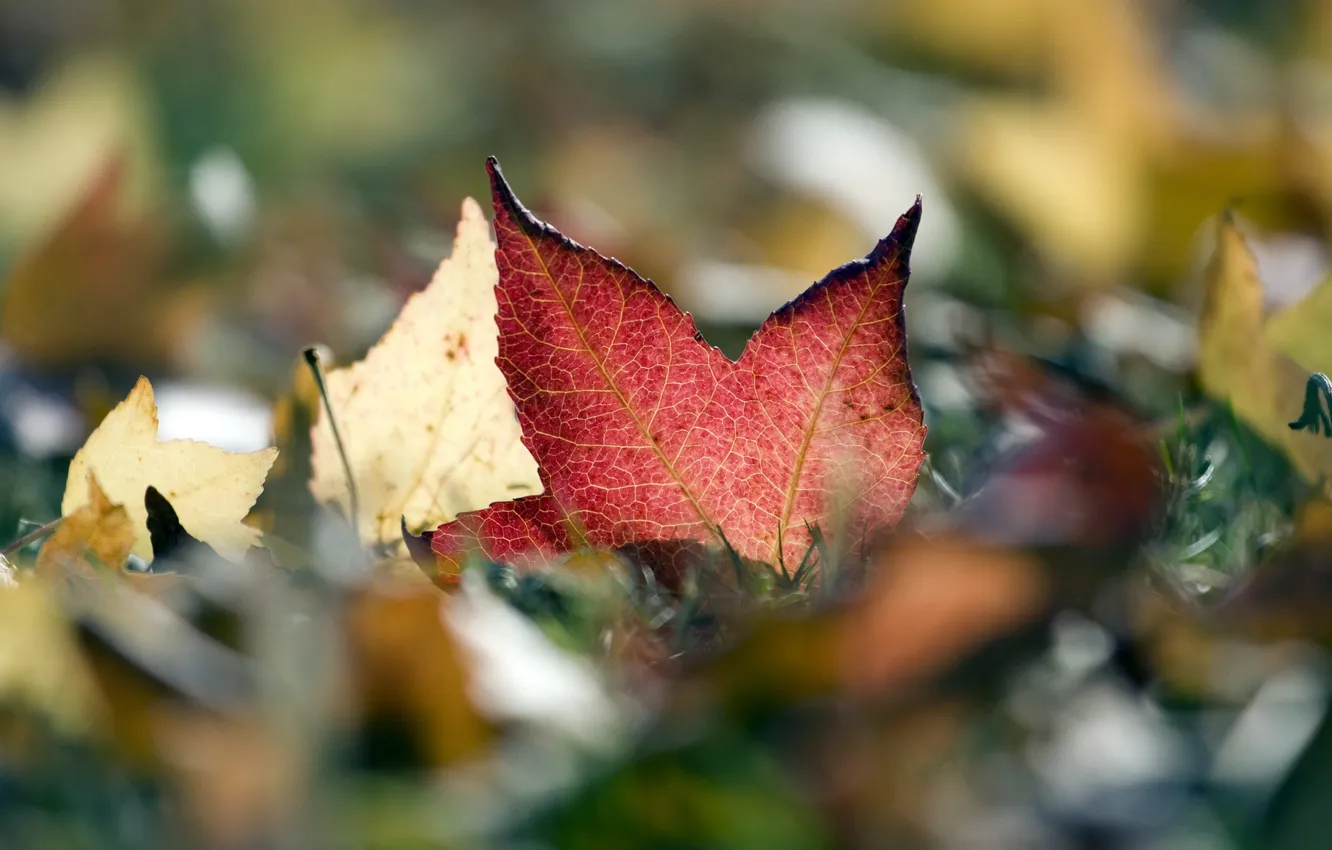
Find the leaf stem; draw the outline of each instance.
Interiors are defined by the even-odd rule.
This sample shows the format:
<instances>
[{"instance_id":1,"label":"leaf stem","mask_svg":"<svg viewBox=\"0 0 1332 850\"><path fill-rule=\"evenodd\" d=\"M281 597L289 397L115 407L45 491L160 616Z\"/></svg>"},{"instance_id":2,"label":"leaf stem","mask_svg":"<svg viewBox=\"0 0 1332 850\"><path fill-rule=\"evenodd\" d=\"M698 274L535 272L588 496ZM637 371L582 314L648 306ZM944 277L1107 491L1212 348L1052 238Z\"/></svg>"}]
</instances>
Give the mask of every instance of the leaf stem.
<instances>
[{"instance_id":1,"label":"leaf stem","mask_svg":"<svg viewBox=\"0 0 1332 850\"><path fill-rule=\"evenodd\" d=\"M349 522L355 538L360 541L359 526L359 499L351 463L343 442L328 392L324 373L317 348L309 345L301 352L313 376L322 402L346 477L349 495Z\"/></svg>"},{"instance_id":2,"label":"leaf stem","mask_svg":"<svg viewBox=\"0 0 1332 850\"><path fill-rule=\"evenodd\" d=\"M0 550L0 556L9 556L35 540L53 532L63 520L63 516L40 526L15 540Z\"/></svg>"}]
</instances>

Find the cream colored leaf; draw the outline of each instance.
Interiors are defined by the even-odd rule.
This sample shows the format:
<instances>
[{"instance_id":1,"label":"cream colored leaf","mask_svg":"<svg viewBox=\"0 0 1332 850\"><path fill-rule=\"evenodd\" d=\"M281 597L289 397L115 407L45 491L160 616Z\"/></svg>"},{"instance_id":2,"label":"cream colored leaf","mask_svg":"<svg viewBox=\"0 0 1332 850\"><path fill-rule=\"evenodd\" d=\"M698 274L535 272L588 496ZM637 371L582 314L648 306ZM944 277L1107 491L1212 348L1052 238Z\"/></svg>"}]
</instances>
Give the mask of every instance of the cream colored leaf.
<instances>
[{"instance_id":1,"label":"cream colored leaf","mask_svg":"<svg viewBox=\"0 0 1332 850\"><path fill-rule=\"evenodd\" d=\"M1298 470L1309 480L1332 478L1332 441L1308 431L1292 431L1287 424L1301 415L1308 371L1282 352L1273 347L1264 331L1263 288L1255 258L1236 224L1227 216L1217 226L1215 251L1206 273L1206 295L1199 330L1199 376L1204 390L1214 398L1229 402L1236 415L1274 446L1284 450Z\"/></svg>"},{"instance_id":2,"label":"cream colored leaf","mask_svg":"<svg viewBox=\"0 0 1332 850\"><path fill-rule=\"evenodd\" d=\"M536 464L525 446L503 376L495 362L498 348L495 320L498 273L487 223L476 201L465 200L452 255L442 263L428 287L410 298L392 327L360 363L327 374L328 392L345 444L360 499L358 524L364 544L400 547L402 519L414 533L439 526L460 513L543 491ZM351 509L346 476L325 414L312 430L313 449L311 491L318 500Z\"/></svg>"},{"instance_id":3,"label":"cream colored leaf","mask_svg":"<svg viewBox=\"0 0 1332 850\"><path fill-rule=\"evenodd\" d=\"M135 538L132 552L149 561L152 557L144 497L148 485L156 487L171 503L185 529L227 558L238 558L259 540L259 531L242 523L263 488L265 478L278 453L272 448L250 453L233 453L193 440L157 441L157 411L151 384L142 376L127 398L104 419L71 462L61 511L66 518L88 502L87 476L93 471L110 501L123 505L134 525Z\"/></svg>"}]
</instances>

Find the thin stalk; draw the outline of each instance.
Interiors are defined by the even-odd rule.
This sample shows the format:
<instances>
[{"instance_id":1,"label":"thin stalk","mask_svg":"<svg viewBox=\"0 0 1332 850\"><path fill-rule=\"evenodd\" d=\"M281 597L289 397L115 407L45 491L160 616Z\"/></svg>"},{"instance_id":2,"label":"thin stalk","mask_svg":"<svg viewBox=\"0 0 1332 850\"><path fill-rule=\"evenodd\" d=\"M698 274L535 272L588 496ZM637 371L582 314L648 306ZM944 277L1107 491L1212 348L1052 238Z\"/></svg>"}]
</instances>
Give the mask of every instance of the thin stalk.
<instances>
[{"instance_id":1,"label":"thin stalk","mask_svg":"<svg viewBox=\"0 0 1332 850\"><path fill-rule=\"evenodd\" d=\"M346 476L350 502L350 511L349 522L355 538L360 541L358 524L359 510L359 499L352 468L331 403L327 388L322 364L316 347L310 346L303 349L302 354L314 378Z\"/></svg>"},{"instance_id":2,"label":"thin stalk","mask_svg":"<svg viewBox=\"0 0 1332 850\"><path fill-rule=\"evenodd\" d=\"M61 517L40 526L15 540L0 550L0 556L7 557L32 542L53 532L64 519Z\"/></svg>"}]
</instances>

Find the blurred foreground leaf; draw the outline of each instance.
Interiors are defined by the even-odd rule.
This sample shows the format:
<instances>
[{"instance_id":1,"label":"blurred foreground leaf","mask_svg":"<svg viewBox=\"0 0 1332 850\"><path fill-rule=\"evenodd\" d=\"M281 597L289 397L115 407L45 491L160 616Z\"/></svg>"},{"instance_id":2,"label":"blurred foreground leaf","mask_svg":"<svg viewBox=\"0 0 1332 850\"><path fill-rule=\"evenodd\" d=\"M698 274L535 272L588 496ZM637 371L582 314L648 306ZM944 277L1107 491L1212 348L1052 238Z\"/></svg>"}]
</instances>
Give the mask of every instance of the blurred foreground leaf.
<instances>
[{"instance_id":1,"label":"blurred foreground leaf","mask_svg":"<svg viewBox=\"0 0 1332 850\"><path fill-rule=\"evenodd\" d=\"M419 577L413 581L373 581L350 598L347 611L350 690L361 730L362 755L372 767L443 766L480 756L493 737L491 725L480 716L467 697L468 675L462 652L444 620L445 595Z\"/></svg>"},{"instance_id":2,"label":"blurred foreground leaf","mask_svg":"<svg viewBox=\"0 0 1332 850\"><path fill-rule=\"evenodd\" d=\"M79 652L73 629L63 613L50 585L44 582L26 581L20 585L0 588L0 704L10 710L21 708L49 717L59 733L74 735L86 732L96 719L96 693L90 673Z\"/></svg>"}]
</instances>

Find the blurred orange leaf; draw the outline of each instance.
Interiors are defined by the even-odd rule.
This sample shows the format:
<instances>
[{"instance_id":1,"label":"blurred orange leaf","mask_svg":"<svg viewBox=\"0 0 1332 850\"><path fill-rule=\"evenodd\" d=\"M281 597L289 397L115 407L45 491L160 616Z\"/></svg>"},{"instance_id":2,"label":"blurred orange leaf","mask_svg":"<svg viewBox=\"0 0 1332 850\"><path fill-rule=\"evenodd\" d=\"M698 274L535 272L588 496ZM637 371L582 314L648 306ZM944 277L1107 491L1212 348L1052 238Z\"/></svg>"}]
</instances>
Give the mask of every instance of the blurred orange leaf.
<instances>
[{"instance_id":1,"label":"blurred orange leaf","mask_svg":"<svg viewBox=\"0 0 1332 850\"><path fill-rule=\"evenodd\" d=\"M393 726L408 733L427 763L438 767L478 755L491 738L492 728L474 709L466 694L467 676L462 655L443 618L444 596L429 583L418 581L376 581L351 598L347 614L350 670L355 704L363 727Z\"/></svg>"},{"instance_id":2,"label":"blurred orange leaf","mask_svg":"<svg viewBox=\"0 0 1332 850\"><path fill-rule=\"evenodd\" d=\"M841 658L843 675L853 690L864 693L880 692L943 673L977 647L1039 615L1049 602L1050 590L1039 563L1028 554L958 540L944 541L910 537L882 552L877 561L878 573L868 589L864 603L847 618L842 631Z\"/></svg>"},{"instance_id":3,"label":"blurred orange leaf","mask_svg":"<svg viewBox=\"0 0 1332 850\"><path fill-rule=\"evenodd\" d=\"M135 539L134 526L123 505L113 503L103 490L93 472L89 470L85 477L86 495L82 504L74 511L66 515L54 532L45 542L39 551L36 563L36 573L54 581L73 576L95 577L105 570L118 571L127 561Z\"/></svg>"}]
</instances>

